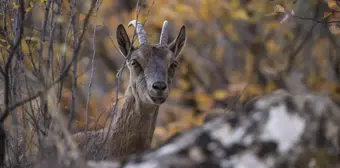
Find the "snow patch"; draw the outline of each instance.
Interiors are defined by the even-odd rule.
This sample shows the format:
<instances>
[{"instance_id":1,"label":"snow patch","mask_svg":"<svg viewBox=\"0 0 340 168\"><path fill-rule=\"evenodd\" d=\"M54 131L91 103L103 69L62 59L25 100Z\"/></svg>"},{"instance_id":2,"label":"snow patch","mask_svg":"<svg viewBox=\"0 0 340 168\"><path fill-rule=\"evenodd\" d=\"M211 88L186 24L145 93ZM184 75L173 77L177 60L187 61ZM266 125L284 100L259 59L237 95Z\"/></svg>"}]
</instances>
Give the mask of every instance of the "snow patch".
<instances>
[{"instance_id":1,"label":"snow patch","mask_svg":"<svg viewBox=\"0 0 340 168\"><path fill-rule=\"evenodd\" d=\"M178 147L176 145L172 144L168 144L158 149L158 152L157 150L158 156L168 155L167 154L173 153L178 150Z\"/></svg>"},{"instance_id":2,"label":"snow patch","mask_svg":"<svg viewBox=\"0 0 340 168\"><path fill-rule=\"evenodd\" d=\"M223 126L216 130L211 133L212 137L216 138L217 140L221 141L221 142L224 146L228 146L236 142L240 142L240 141L246 132L244 128L241 127L236 129L237 130L233 130L229 124L224 124Z\"/></svg>"},{"instance_id":3,"label":"snow patch","mask_svg":"<svg viewBox=\"0 0 340 168\"><path fill-rule=\"evenodd\" d=\"M293 114L289 113L285 105L284 104L280 104L279 106L274 107L269 110L269 115L268 120L265 126L264 130L260 136L261 140L271 140L275 141L278 145L279 152L282 153L287 152L298 140L301 135L302 135L306 125L306 121L302 118L296 114Z\"/></svg>"},{"instance_id":4,"label":"snow patch","mask_svg":"<svg viewBox=\"0 0 340 168\"><path fill-rule=\"evenodd\" d=\"M230 160L224 160L220 162L221 167L225 167L242 168L269 168L270 166L258 159L258 157L251 153L246 153L240 156L235 156Z\"/></svg>"},{"instance_id":5,"label":"snow patch","mask_svg":"<svg viewBox=\"0 0 340 168\"><path fill-rule=\"evenodd\" d=\"M125 165L126 168L137 168L135 167L142 168L158 168L160 166L157 161L148 161L144 163L134 164L127 163L129 164Z\"/></svg>"}]
</instances>

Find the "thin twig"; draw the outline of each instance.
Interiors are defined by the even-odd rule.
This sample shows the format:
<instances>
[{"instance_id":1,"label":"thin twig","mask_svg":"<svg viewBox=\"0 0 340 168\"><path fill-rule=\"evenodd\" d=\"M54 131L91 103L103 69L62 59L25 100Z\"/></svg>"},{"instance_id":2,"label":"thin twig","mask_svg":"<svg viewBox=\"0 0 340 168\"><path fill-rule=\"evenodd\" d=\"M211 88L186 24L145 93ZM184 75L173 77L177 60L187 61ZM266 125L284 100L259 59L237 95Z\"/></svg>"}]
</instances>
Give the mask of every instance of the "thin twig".
<instances>
[{"instance_id":1,"label":"thin twig","mask_svg":"<svg viewBox=\"0 0 340 168\"><path fill-rule=\"evenodd\" d=\"M4 74L5 87L4 92L4 99L5 109L8 109L9 108L10 100L10 82L9 73L11 65L11 60L12 60L14 56L14 52L15 54L17 50L21 41L24 29L23 28L23 21L25 13L24 6L24 0L20 0L19 3L20 4L19 8L19 12L17 16L17 20L19 24L18 26L19 30L18 35L17 33L13 43L14 43L11 47L7 62L6 62ZM6 110L5 110L4 114L6 114Z\"/></svg>"},{"instance_id":2,"label":"thin twig","mask_svg":"<svg viewBox=\"0 0 340 168\"><path fill-rule=\"evenodd\" d=\"M11 75L12 73L12 61L17 54L17 49L19 48L23 34L24 29L23 28L24 17L25 13L24 6L24 2L25 1L21 0L19 2L19 7L16 11L16 17L14 18L14 22L13 29L14 39L11 43L7 37L7 43L11 44L10 49L8 53L8 58L6 63L5 64L5 68L2 74L3 74L4 80L4 99L5 109L7 109L13 101L14 99L11 94L15 95L15 87L11 87L10 88L11 84L15 85L16 84L12 81L13 79ZM18 149L18 143L17 122L17 118L15 113L12 113L13 131L15 141L14 142L14 146L15 150L13 152L15 156L15 164L19 164ZM7 30L5 36L8 37L9 36ZM5 149L5 146L1 146L1 148ZM3 123L2 121L0 124L2 125ZM6 3L5 7L8 4ZM5 114L7 113L6 112L3 113ZM8 112L7 115L9 115L9 113Z\"/></svg>"},{"instance_id":3,"label":"thin twig","mask_svg":"<svg viewBox=\"0 0 340 168\"><path fill-rule=\"evenodd\" d=\"M73 22L72 19L73 18L75 17L73 15L76 13L72 12L68 23L66 32L64 38L62 38L61 37L60 42L64 42L62 43L62 47L66 47L65 48L61 56L60 55L61 59L60 74L62 74L62 73L66 67L66 61L67 45L69 45L67 41L67 37L68 37L71 30L72 22ZM63 89L63 85L64 81L62 79L61 81L58 88L58 95L57 93L58 99L58 104L60 101L62 96L61 96ZM70 3L70 8L73 9L72 5Z\"/></svg>"},{"instance_id":4,"label":"thin twig","mask_svg":"<svg viewBox=\"0 0 340 168\"><path fill-rule=\"evenodd\" d=\"M71 128L72 122L74 118L76 111L76 97L77 81L77 77L76 79L77 73L77 57L75 57L75 58L72 62L73 69L72 70L72 87L71 92L72 90L71 99L71 107L69 115L68 128L69 129ZM73 36L73 46L75 50L75 48L77 44L76 35L76 18L77 18L75 14L75 0L72 0L71 5L70 3L71 15L71 21ZM74 56L76 53L74 49L73 54Z\"/></svg>"},{"instance_id":5,"label":"thin twig","mask_svg":"<svg viewBox=\"0 0 340 168\"><path fill-rule=\"evenodd\" d=\"M52 0L51 5L52 3L52 7L51 24L51 28L49 40L48 49L48 54L46 68L48 73L52 75L51 76L52 82L54 79L54 70L53 65L54 61L53 54L53 47L54 37L56 26L56 15L57 17L60 13L60 9L61 7L54 1L56 0ZM54 11L53 6L54 5L56 5L58 7L57 11ZM51 69L51 74L50 72Z\"/></svg>"},{"instance_id":6,"label":"thin twig","mask_svg":"<svg viewBox=\"0 0 340 168\"><path fill-rule=\"evenodd\" d=\"M294 63L296 56L303 48L305 43L307 42L310 37L311 39L311 36L313 32L314 27L319 23L321 22L315 22L311 28L310 28L305 37L298 47L294 51L289 54L288 59L288 66L286 70L287 73L291 72L292 68L293 70L294 64ZM319 9L317 7L315 13L314 18L318 17L317 16L317 14ZM323 19L323 20L327 20L330 16L328 16Z\"/></svg>"},{"instance_id":7,"label":"thin twig","mask_svg":"<svg viewBox=\"0 0 340 168\"><path fill-rule=\"evenodd\" d=\"M88 138L87 134L89 121L89 111L88 113L89 104L91 96L92 81L94 72L94 62L96 54L96 38L97 18L99 7L99 0L97 0L96 3L95 21L94 26L92 44L93 50L91 62L91 71L88 86L88 92L86 104L85 113L85 136L84 149L86 149Z\"/></svg>"},{"instance_id":8,"label":"thin twig","mask_svg":"<svg viewBox=\"0 0 340 168\"><path fill-rule=\"evenodd\" d=\"M85 18L83 25L83 30L79 38L78 39L78 44L75 49L76 53L72 58L71 61L62 72L60 76L53 82L51 84L47 85L47 87L40 91L39 91L34 95L23 100L13 104L13 105L6 107L5 108L4 112L0 119L0 122L3 123L3 122L7 117L9 113L9 112L23 104L24 104L32 100L33 100L42 95L45 95L49 89L51 89L54 85L58 83L66 77L68 76L68 73L72 65L72 62L78 54L88 25L89 23L89 16L93 11L94 5L95 7L95 1L97 0L92 0L91 6L88 12L88 14ZM24 0L20 0L22 1Z\"/></svg>"},{"instance_id":9,"label":"thin twig","mask_svg":"<svg viewBox=\"0 0 340 168\"><path fill-rule=\"evenodd\" d=\"M40 35L40 45L39 49L38 64L38 71L41 73L42 62L43 52L43 46L45 39L45 35L47 27L48 17L51 4L52 0L48 0L45 4L44 20L43 20ZM39 76L41 81L41 82L45 82L45 81L41 79L45 76L42 74L39 74L42 76Z\"/></svg>"}]
</instances>

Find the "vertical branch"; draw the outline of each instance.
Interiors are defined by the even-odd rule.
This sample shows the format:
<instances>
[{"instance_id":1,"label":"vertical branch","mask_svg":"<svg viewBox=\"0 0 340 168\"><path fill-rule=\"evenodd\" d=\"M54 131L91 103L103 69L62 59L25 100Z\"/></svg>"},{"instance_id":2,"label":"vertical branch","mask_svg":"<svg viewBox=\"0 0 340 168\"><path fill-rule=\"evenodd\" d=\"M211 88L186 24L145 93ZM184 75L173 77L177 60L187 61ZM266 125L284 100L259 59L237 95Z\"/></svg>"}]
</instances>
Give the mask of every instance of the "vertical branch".
<instances>
[{"instance_id":1,"label":"vertical branch","mask_svg":"<svg viewBox=\"0 0 340 168\"><path fill-rule=\"evenodd\" d=\"M51 76L52 81L54 80L54 76L53 71L54 71L53 64L53 47L54 37L56 26L56 15L59 15L60 13L60 8L61 8L59 4L54 1L56 0L52 0L51 5L52 3L52 7L51 24L50 26L51 28L49 40L48 49L47 63L46 66L46 70ZM55 4L57 9L54 9L54 6ZM51 74L50 72L51 69Z\"/></svg>"},{"instance_id":2,"label":"vertical branch","mask_svg":"<svg viewBox=\"0 0 340 168\"><path fill-rule=\"evenodd\" d=\"M76 109L76 98L77 80L77 57L75 57L75 58L72 62L73 69L72 70L72 95L71 104L71 108L69 116L68 129L70 129L75 115ZM73 36L73 42L74 52L77 44L76 35L76 23L75 19L76 17L74 9L75 7L75 0L72 0L71 5L70 3L71 17L71 21ZM73 53L74 54L75 56L75 53Z\"/></svg>"},{"instance_id":3,"label":"vertical branch","mask_svg":"<svg viewBox=\"0 0 340 168\"><path fill-rule=\"evenodd\" d=\"M38 118L36 117L36 113L34 113L34 109L32 101L30 101L28 106L29 110L27 110L28 111L23 113L23 114L27 114L30 118L33 126L35 129L35 133L38 138L37 137L38 143L38 148L41 153L40 153L42 156L43 148L42 142L41 138L39 138L41 134L41 132L45 133L43 129L42 131L40 127L39 128ZM32 95L31 90L31 88L29 88L27 76L24 76L25 80L24 78L26 89L27 91L29 96L31 96ZM32 136L34 136L33 133ZM25 110L27 109L23 109Z\"/></svg>"},{"instance_id":4,"label":"vertical branch","mask_svg":"<svg viewBox=\"0 0 340 168\"><path fill-rule=\"evenodd\" d=\"M302 50L304 46L307 42L312 36L313 35L313 31L312 31L314 28L319 22L315 22L309 30L306 35L303 39L302 42L298 45L297 46L295 50L288 50L291 51L288 55L288 66L286 70L285 69L285 73L290 73L293 69L295 66L294 62L295 62L296 57L301 50ZM316 19L320 11L319 7L317 4L314 13L313 19ZM330 16L326 16L328 17L323 18L322 22L323 21L327 20ZM319 3L321 2L319 1L318 1Z\"/></svg>"},{"instance_id":5,"label":"vertical branch","mask_svg":"<svg viewBox=\"0 0 340 168\"><path fill-rule=\"evenodd\" d=\"M44 19L42 23L40 35L40 45L39 49L38 64L38 71L41 73L42 62L43 58L43 43L45 40L45 36L47 25L49 13L50 8L52 0L48 0L45 4L45 6L44 11L45 9L44 15ZM42 75L41 78L43 78L43 75L41 74Z\"/></svg>"},{"instance_id":6,"label":"vertical branch","mask_svg":"<svg viewBox=\"0 0 340 168\"><path fill-rule=\"evenodd\" d=\"M88 92L86 106L86 111L85 120L85 136L84 149L86 149L88 138L87 133L88 129L89 121L88 109L91 96L92 81L94 72L94 62L96 54L96 38L97 20L99 7L100 5L99 0L97 0L96 3L95 21L94 26L92 44L93 50L91 62L91 72L88 85Z\"/></svg>"},{"instance_id":7,"label":"vertical branch","mask_svg":"<svg viewBox=\"0 0 340 168\"><path fill-rule=\"evenodd\" d=\"M18 13L16 19L17 17L17 21L18 25L17 28L18 32L14 38L14 41L9 43L12 44L10 48L8 58L5 65L5 69L3 74L4 76L5 89L4 90L4 101L5 109L8 109L10 104L10 81L9 77L10 78L9 74L11 66L11 62L18 48L22 38L23 32L23 21L25 13L24 6L24 0L20 0L19 3ZM4 115L8 116L8 112L6 115L6 112Z\"/></svg>"},{"instance_id":8,"label":"vertical branch","mask_svg":"<svg viewBox=\"0 0 340 168\"><path fill-rule=\"evenodd\" d=\"M35 94L25 99L15 103L7 108L5 108L4 112L0 119L0 122L3 122L7 117L10 111L28 102L37 98L42 95L46 94L46 92L50 89L56 84L61 82L64 78L68 76L68 73L70 69L72 66L72 64L70 63L65 66L64 70L63 70L58 78L46 87ZM83 25L83 29L82 30L79 38L78 39L78 43L75 50L75 55L72 56L71 61L72 62L78 54L81 47L82 42L89 23L89 19L91 14L92 14L95 4L96 0L92 0L91 6L87 14L86 15Z\"/></svg>"},{"instance_id":9,"label":"vertical branch","mask_svg":"<svg viewBox=\"0 0 340 168\"><path fill-rule=\"evenodd\" d=\"M2 22L2 28L3 34L5 37L8 42L9 40L7 34L8 34L7 25L6 20L7 22L7 8L8 4L7 0L4 0L1 4L0 2L1 11L3 19Z\"/></svg>"},{"instance_id":10,"label":"vertical branch","mask_svg":"<svg viewBox=\"0 0 340 168\"><path fill-rule=\"evenodd\" d=\"M44 10L44 18L41 27L40 38L39 47L38 64L38 68L37 66L38 73L37 71L39 81L43 84L44 87L46 87L48 75L47 74L46 75L47 71L42 69L43 65L43 54L45 37L47 26L47 25L49 18L49 13L52 1L53 0L47 0L47 2L43 5L45 5ZM40 96L40 111L43 117L43 125L46 130L49 127L50 119L47 115L47 105L48 103L46 98L44 97L46 96Z\"/></svg>"},{"instance_id":11,"label":"vertical branch","mask_svg":"<svg viewBox=\"0 0 340 168\"><path fill-rule=\"evenodd\" d=\"M71 28L72 20L74 13L73 14L72 9L69 10L71 10L71 14L65 35L64 34L64 38L62 38L62 27L60 24L59 30L60 34L60 38L61 48L63 48L63 52L61 54L61 58L60 63L61 61L60 70L60 77L66 68L66 58L67 42L67 38L69 34ZM58 95L57 93L58 99L58 104L60 101L63 88L63 82L64 84L63 78L60 82L58 89ZM62 6L63 0L61 0L60 5L61 6Z\"/></svg>"},{"instance_id":12,"label":"vertical branch","mask_svg":"<svg viewBox=\"0 0 340 168\"><path fill-rule=\"evenodd\" d=\"M46 68L45 86L47 86L51 84L54 79L54 71L53 64L54 60L53 49L54 36L56 25L56 15L59 15L61 10L61 2L60 4L54 0L50 0L46 3L49 3L48 6L51 7L52 12L51 13L50 30L51 28L50 32L48 44L48 53L46 61ZM48 102L49 100L46 99L46 106L48 103L52 104L56 104L58 102L54 102L52 99L51 102ZM44 148L41 144L41 140L38 136L38 140L40 148L40 149L44 149ZM41 134L40 133L40 131L39 126L36 131L37 135ZM43 155L43 150L38 150L42 153L39 154ZM48 120L48 124L50 124L52 120ZM46 17L46 12L45 15ZM47 105L46 108L47 110Z\"/></svg>"},{"instance_id":13,"label":"vertical branch","mask_svg":"<svg viewBox=\"0 0 340 168\"><path fill-rule=\"evenodd\" d=\"M11 46L8 52L8 56L7 61L6 61L4 70L1 71L4 78L4 82L5 86L4 91L4 99L5 111L3 115L7 117L11 111L7 111L10 105L11 105L12 93L14 93L11 86L11 79L12 61L16 54L21 42L23 31L23 22L25 13L24 6L24 2L25 1L21 0L19 2L17 1L19 5L19 7L17 11L16 9L13 28L14 38L12 42L7 38L7 43L11 45ZM16 118L16 114L12 113L12 121L14 126L13 129L13 134L17 136L17 131L16 126L15 128L17 122ZM16 137L15 144L15 148L14 153L16 154L17 153L18 141ZM9 34L6 26L6 29L5 36L9 38ZM16 155L16 163L18 163L19 159ZM8 4L5 4L4 7L6 8ZM5 146L2 147L5 148ZM6 25L6 20L5 23ZM1 125L3 124L2 122Z\"/></svg>"}]
</instances>

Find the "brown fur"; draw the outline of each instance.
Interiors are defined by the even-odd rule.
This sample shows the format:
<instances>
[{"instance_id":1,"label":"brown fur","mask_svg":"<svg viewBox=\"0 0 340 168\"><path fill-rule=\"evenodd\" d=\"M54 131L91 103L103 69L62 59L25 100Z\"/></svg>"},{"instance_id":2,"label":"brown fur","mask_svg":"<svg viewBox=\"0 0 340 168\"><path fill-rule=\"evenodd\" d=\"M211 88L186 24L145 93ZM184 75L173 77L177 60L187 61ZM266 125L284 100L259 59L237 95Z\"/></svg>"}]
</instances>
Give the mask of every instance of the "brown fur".
<instances>
[{"instance_id":1,"label":"brown fur","mask_svg":"<svg viewBox=\"0 0 340 168\"><path fill-rule=\"evenodd\" d=\"M150 106L148 107L144 106L140 107L136 106L136 100L130 89L128 89L126 93L126 97L124 102L122 106L115 115L114 119L114 123L109 134L108 140L101 149L101 147L104 142L105 138L104 136L107 134L108 128L103 129L98 131L88 131L88 144L85 150L89 158L96 159L101 159L107 157L120 157L142 151L149 148L151 143L152 138L156 120L158 110L158 106ZM80 148L83 149L84 146L85 134L82 132L72 135L78 143Z\"/></svg>"}]
</instances>

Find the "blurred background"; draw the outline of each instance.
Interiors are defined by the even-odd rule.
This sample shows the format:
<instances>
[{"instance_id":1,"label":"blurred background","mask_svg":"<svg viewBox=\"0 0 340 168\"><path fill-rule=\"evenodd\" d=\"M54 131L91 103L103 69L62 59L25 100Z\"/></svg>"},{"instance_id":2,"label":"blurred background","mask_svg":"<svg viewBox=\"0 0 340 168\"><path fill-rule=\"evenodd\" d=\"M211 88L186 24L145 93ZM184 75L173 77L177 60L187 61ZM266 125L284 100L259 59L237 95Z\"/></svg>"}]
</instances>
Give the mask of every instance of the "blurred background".
<instances>
[{"instance_id":1,"label":"blurred background","mask_svg":"<svg viewBox=\"0 0 340 168\"><path fill-rule=\"evenodd\" d=\"M145 30L148 34L150 43L158 43L161 27L165 19L169 21L170 42L176 37L182 25L186 26L188 40L180 58L170 96L160 110L153 142L153 146L159 145L176 133L202 124L206 115L217 111L226 113L230 110L241 111L248 101L277 89L282 88L295 92L323 92L338 100L340 72L339 66L340 42L338 35L340 31L337 25L337 19L340 9L336 1L328 0L192 0L146 0L139 2L140 11L138 20L145 21ZM84 36L76 64L72 65L69 76L57 87L59 104L66 122L70 116L75 116L70 125L71 132L84 131L88 93L92 92L88 108L90 129L105 127L112 105L116 101L117 73L124 61L124 57L117 51L116 29L119 24L124 24L131 39L134 28L127 28L127 24L136 17L137 0L100 0L89 19L89 25ZM75 48L74 40L68 40L82 35L82 25L92 1L86 0L75 1L74 8L76 13L74 23L70 21L70 1L53 1L50 13L57 13L54 17L54 30L48 20L44 35L42 34L47 0L25 0L25 20L24 33L20 48L20 56L22 70L17 73L22 92L18 99L24 97L41 88L35 63L53 70L48 79L55 79L66 64L70 62ZM28 105L15 109L16 113L6 120L8 128L19 121ZM118 97L122 97L128 82L128 72L126 68L121 77ZM11 18L1 16L1 23L11 23ZM4 40L0 40L3 53L8 46ZM53 58L48 58L49 51L53 51ZM49 43L53 33L53 46ZM11 7L15 9L17 4L13 3ZM68 36L67 29L73 29ZM89 81L93 84L89 91ZM39 53L42 57L39 63Z\"/></svg>"}]
</instances>

